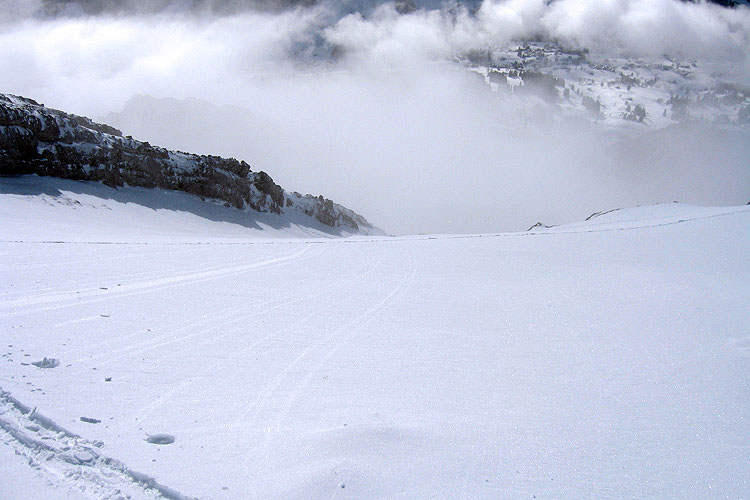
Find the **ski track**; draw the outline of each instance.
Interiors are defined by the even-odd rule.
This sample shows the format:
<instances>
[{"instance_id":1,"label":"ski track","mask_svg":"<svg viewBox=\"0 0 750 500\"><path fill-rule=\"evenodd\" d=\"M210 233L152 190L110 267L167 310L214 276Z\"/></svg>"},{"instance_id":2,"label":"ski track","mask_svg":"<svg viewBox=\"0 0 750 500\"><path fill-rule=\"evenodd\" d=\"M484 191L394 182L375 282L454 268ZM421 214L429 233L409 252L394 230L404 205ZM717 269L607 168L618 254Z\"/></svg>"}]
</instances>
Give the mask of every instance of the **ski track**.
<instances>
[{"instance_id":1,"label":"ski track","mask_svg":"<svg viewBox=\"0 0 750 500\"><path fill-rule=\"evenodd\" d=\"M147 271L128 273L117 273L106 275L100 275L91 280L70 282L63 286L29 287L29 289L43 293L29 294L27 289L5 293L8 303L40 302L44 302L45 297L51 297L50 301L54 301L56 296L94 292L99 293L103 284L110 285L106 288L114 288L122 284L133 285L158 278L197 272L201 270L206 271L226 267L226 262L209 266L199 266L189 265L171 268L166 271L157 272ZM155 254L141 254L141 257L147 257L152 258L159 255L170 255L169 251ZM129 254L125 256L119 256L112 259L121 261L123 257L130 258ZM205 251L205 248L189 250L192 252ZM23 296L22 300L13 297ZM144 277L147 279L132 279ZM94 262L99 261L95 258Z\"/></svg>"},{"instance_id":2,"label":"ski track","mask_svg":"<svg viewBox=\"0 0 750 500\"><path fill-rule=\"evenodd\" d=\"M126 335L107 339L90 345L83 346L77 349L68 349L60 351L59 354L68 358L78 352L86 351L87 353L98 352L97 354L91 354L72 360L74 362L89 362L104 358L114 361L133 353L144 352L159 345L165 345L170 342L160 343L164 341L174 339L183 331L207 323L216 324L216 318L221 317L226 313L235 309L233 304L220 309L212 309L212 315L203 314L200 319L193 317L187 317L165 333L155 337L150 329L143 328ZM252 304L258 309L295 296L295 293L291 293L286 296ZM130 342L131 339L147 333L151 334L148 339L134 344ZM124 343L127 347L103 350L104 347L112 345L114 343ZM103 319L98 315L71 321L74 323L89 320ZM194 337L196 335L184 335L178 339L183 340ZM119 297L110 297L114 300ZM241 317L236 321L241 321ZM222 323L218 326L226 325ZM78 370L79 373L84 370Z\"/></svg>"},{"instance_id":3,"label":"ski track","mask_svg":"<svg viewBox=\"0 0 750 500\"><path fill-rule=\"evenodd\" d=\"M278 298L252 304L253 308L252 312L241 315L234 314L228 315L228 319L221 319L230 311L236 311L236 305L231 305L219 310L215 310L209 315L202 315L200 320L193 317L187 317L174 327L163 334L155 336L150 336L147 340L134 344L128 342L125 347L118 349L108 349L97 354L79 358L74 361L81 363L89 363L101 359L106 359L106 362L99 364L100 367L111 365L124 358L156 349L204 336L208 333L242 322L255 317L261 317L300 300L299 294L293 292ZM219 336L213 336L202 343L216 342L230 334L226 333ZM147 333L144 329L125 337L116 339L117 341L128 340L134 336ZM181 336L180 333L204 325L212 325ZM82 373L87 368L81 368L72 373ZM103 341L98 347L105 345L107 341ZM79 351L88 348L83 346Z\"/></svg>"},{"instance_id":4,"label":"ski track","mask_svg":"<svg viewBox=\"0 0 750 500\"><path fill-rule=\"evenodd\" d=\"M282 341L290 342L309 319L334 303L346 305L347 315L340 318L342 323L317 339L308 339L301 352L289 351L289 357L271 373L262 389L235 415L226 416L214 426L176 427L171 432L197 432L215 429L227 432L249 453L237 457L251 481L250 495L258 496L257 486L265 477L275 441L279 440L291 411L302 402L305 391L337 353L359 338L369 323L412 288L419 268L409 247L404 244L405 262L378 295L369 294L365 303L357 293L371 276L386 276L379 272L386 256L359 263L359 269L321 287L300 286L289 292L275 293L272 299L242 303L235 300L222 307L218 298L176 320L163 314L164 333L142 327L122 336L111 336L95 343L61 351L57 354L78 365L64 374L72 379L96 366L116 368L119 361L148 352L157 353L148 361L160 366L187 348L173 349L189 342L190 350L202 352L212 345L222 344L225 356L201 364L199 369L133 411L133 417L140 422L172 402L177 395L190 391L195 381L209 374L220 375L241 367L240 360L258 347ZM287 265L319 256L341 244L373 243L371 239L322 242L294 242L290 252L246 260L234 254L229 261L212 251L212 244L186 249L175 246L175 251L141 252L139 257L174 256L198 252L200 264L181 265L176 261L168 271L112 274L93 279L34 289L37 293L28 295L22 290L6 294L16 298L0 301L1 318L18 317L105 302L116 306L125 298L156 299L161 291L179 287L197 287L206 282L225 279L241 285L251 272ZM59 487L75 488L90 498L118 500L123 498L185 500L189 498L103 454L101 447L56 425L0 389L0 439ZM750 213L749 208L696 217L666 217L594 222L532 232L479 235L453 235L382 239L383 244L441 239L548 236L625 231L654 228ZM241 333L269 318L286 318L285 310L297 315L260 337L244 342ZM476 459L463 478L460 498L467 498L468 484L480 460ZM91 315L56 323L56 327L100 320L102 315ZM25 268L41 270L64 264L57 261L35 265L36 260ZM98 252L91 265L122 259L121 255L105 257ZM122 286L102 290L94 286L116 279ZM741 347L748 345L747 335L732 341ZM18 271L21 267L7 266L3 270ZM341 493L335 488L331 499ZM134 253L126 256L136 262ZM354 293L342 293L351 288Z\"/></svg>"},{"instance_id":5,"label":"ski track","mask_svg":"<svg viewBox=\"0 0 750 500\"><path fill-rule=\"evenodd\" d=\"M314 307L314 303L310 303L311 311L294 322L251 343L239 350L234 350L234 355L208 365L199 372L160 396L139 410L139 417L142 417L145 412L160 404L167 404L171 401L171 397L178 392L190 387L195 380L209 373L220 374L236 369L236 363L254 349L265 342L282 340L279 335L294 330L307 322L310 318L318 313L319 308ZM329 292L330 297L330 291L351 285L373 270L382 262L382 258L368 271L352 278L342 279L330 284L318 292ZM271 309L265 309L264 312L270 312L274 310L303 302L311 302L312 294L305 294L290 301L285 302ZM240 322L246 320L249 316L234 319L224 324ZM213 337L204 342L214 342L217 337ZM226 332L219 337L224 338L231 334ZM231 427L237 427L237 420ZM205 426L200 429L206 430ZM243 418L239 416L238 421ZM193 427L193 431L198 429Z\"/></svg>"},{"instance_id":6,"label":"ski track","mask_svg":"<svg viewBox=\"0 0 750 500\"><path fill-rule=\"evenodd\" d=\"M0 266L0 272L9 271L17 271L27 269L35 269L53 267L63 267L80 265L81 259L90 259L91 255L79 255L75 258L67 259L56 259L52 260L48 259L28 262L6 266ZM128 252L125 258L136 260L145 257L151 257L167 255L184 254L205 251L206 247L200 247L180 249L172 249L159 252L151 251L147 252L133 253ZM103 256L97 255L90 262L100 263L121 260L123 256L119 255L111 256ZM43 243L37 243L43 247L49 244ZM19 242L28 245L33 243ZM160 244L152 244L157 247ZM3 257L10 254L6 253Z\"/></svg>"},{"instance_id":7,"label":"ski track","mask_svg":"<svg viewBox=\"0 0 750 500\"><path fill-rule=\"evenodd\" d=\"M236 305L232 304L219 309L214 307L211 314L199 314L199 316L186 316L164 333L159 335L153 335L153 330L144 328L123 337L105 340L91 346L84 346L78 349L62 351L62 355L68 355L83 351L89 351L108 345L112 342L126 343L126 347L115 349L109 349L105 352L76 359L80 362L105 358L112 359L118 359L111 356L122 354L126 356L129 353L143 352L149 348L163 341L172 340L176 338L183 339L188 338L188 334L180 337L179 333L194 327L209 324L223 326L228 323L216 323L217 318L221 318L231 311L236 310ZM280 301L284 303L290 297L294 297L296 293L290 293L281 297L251 304L257 309L273 304ZM128 342L123 342L141 334L147 333L151 333L148 339L135 344Z\"/></svg>"},{"instance_id":8,"label":"ski track","mask_svg":"<svg viewBox=\"0 0 750 500\"><path fill-rule=\"evenodd\" d=\"M16 454L24 458L29 466L42 472L56 487L71 489L88 498L100 500L192 500L187 496L161 484L145 474L133 470L121 462L104 454L99 443L89 441L59 426L55 422L24 405L0 388L0 439L13 448Z\"/></svg>"},{"instance_id":9,"label":"ski track","mask_svg":"<svg viewBox=\"0 0 750 500\"><path fill-rule=\"evenodd\" d=\"M325 340L322 342L317 342L312 344L304 350L298 357L277 373L277 375L268 382L265 387L256 398L254 402L242 413L240 413L231 425L231 429L236 429L242 424L247 423L249 414L254 411L250 421L254 421L262 408L269 399L272 393L276 391L284 377L295 367L295 365L309 353L311 349L322 344ZM360 280L373 273L384 260L382 257L367 271L355 277L352 283ZM352 299L347 302L350 304L356 302L356 299Z\"/></svg>"},{"instance_id":10,"label":"ski track","mask_svg":"<svg viewBox=\"0 0 750 500\"><path fill-rule=\"evenodd\" d=\"M24 300L10 302L1 306L4 309L12 309L15 305L17 309L0 314L0 317L14 316L89 304L163 290L218 279L235 277L248 272L275 266L300 259L310 251L311 246L307 245L301 250L288 256L261 260L255 263L228 267L220 267L216 270L201 271L175 276L147 280L127 286L118 287L108 294L109 290L102 290L90 291L84 294L70 294L57 300L53 297L49 300L31 301L33 305L45 302L64 302L53 306L34 308L18 307L24 306L29 302ZM82 298L95 296L87 301Z\"/></svg>"},{"instance_id":11,"label":"ski track","mask_svg":"<svg viewBox=\"0 0 750 500\"><path fill-rule=\"evenodd\" d=\"M313 378L347 342L351 341L374 317L377 313L406 292L413 282L416 271L413 258L407 247L408 265L402 277L383 299L334 331L320 343L311 344L276 377L270 386L268 386L250 421L255 422L256 426L267 429L259 454L256 448L254 467L246 462L243 465L250 476L254 478L250 490L255 497L257 481L263 476L260 464L268 460L269 449L275 436L279 433L282 425L290 410ZM278 411L271 410L269 415L259 423L257 417L267 402L272 399L272 394L291 393L280 406ZM298 380L289 382L289 391L280 391L281 385L292 369L305 360L309 360L309 367L305 368ZM242 422L247 412L235 422L235 427ZM244 435L253 428L249 425L246 425ZM318 346L322 352L316 353Z\"/></svg>"},{"instance_id":12,"label":"ski track","mask_svg":"<svg viewBox=\"0 0 750 500\"><path fill-rule=\"evenodd\" d=\"M117 290L113 287L103 290L99 285L105 284L106 278L100 278L92 282L98 286L87 289L80 290L80 282L68 286L75 289L67 293L59 293L55 290L50 293L31 295L24 293L23 299L3 301L2 308L7 309L15 307L22 309L16 313L24 313L22 306L27 305L31 306L48 302L53 303L94 296L105 299L110 297L99 297L108 295L129 296L128 290L137 291L141 289L145 289L174 284L189 284L195 281L203 281L203 278L209 279L221 277L243 271L243 268L253 269L263 264L275 262L279 259L262 259L251 262L239 262L234 266L229 266L225 263L211 266L187 266L183 268L174 268L167 271L152 273L147 271L139 274L148 277L142 280L136 280ZM63 307L70 305L81 305L89 303L85 301L73 301L69 304L63 304ZM290 254L291 260L295 259L294 254ZM107 291L115 292L107 295Z\"/></svg>"}]
</instances>

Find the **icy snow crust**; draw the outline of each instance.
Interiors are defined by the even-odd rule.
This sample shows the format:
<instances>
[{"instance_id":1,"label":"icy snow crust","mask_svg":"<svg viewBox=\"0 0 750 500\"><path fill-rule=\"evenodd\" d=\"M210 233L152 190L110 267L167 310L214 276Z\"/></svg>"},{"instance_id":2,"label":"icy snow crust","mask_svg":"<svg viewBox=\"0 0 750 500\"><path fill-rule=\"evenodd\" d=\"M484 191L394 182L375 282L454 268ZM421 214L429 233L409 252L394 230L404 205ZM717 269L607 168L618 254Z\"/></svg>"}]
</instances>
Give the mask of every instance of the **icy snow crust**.
<instances>
[{"instance_id":1,"label":"icy snow crust","mask_svg":"<svg viewBox=\"0 0 750 500\"><path fill-rule=\"evenodd\" d=\"M60 188L61 194L0 194L0 388L0 479L9 498L198 498L202 499L425 498L733 499L750 497L750 394L747 383L750 366L750 207L705 208L671 204L612 211L583 222L530 232L489 235L327 238L307 236L294 228L249 227L204 217L188 210L156 209ZM61 362L48 370L30 364L46 357ZM162 445L148 442L152 436L169 436Z\"/></svg>"}]
</instances>

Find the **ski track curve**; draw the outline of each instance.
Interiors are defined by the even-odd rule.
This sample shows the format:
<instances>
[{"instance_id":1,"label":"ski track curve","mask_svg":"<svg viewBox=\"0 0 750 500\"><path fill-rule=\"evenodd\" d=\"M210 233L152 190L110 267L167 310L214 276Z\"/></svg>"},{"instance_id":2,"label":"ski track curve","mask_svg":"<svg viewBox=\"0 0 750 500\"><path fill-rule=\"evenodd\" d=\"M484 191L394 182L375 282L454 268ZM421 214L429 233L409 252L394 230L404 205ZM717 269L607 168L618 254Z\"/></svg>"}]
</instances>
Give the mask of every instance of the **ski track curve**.
<instances>
[{"instance_id":1,"label":"ski track curve","mask_svg":"<svg viewBox=\"0 0 750 500\"><path fill-rule=\"evenodd\" d=\"M77 349L67 349L60 351L60 355L68 357L82 351L86 351L90 352L100 350L99 354L89 355L73 360L77 362L90 361L111 356L114 354L119 354L127 350L134 350L152 344L157 341L162 340L176 336L179 332L202 323L214 321L216 315L220 316L234 309L235 305L230 305L218 310L214 310L212 316L206 315L201 316L202 320L197 319L189 316L172 326L171 330L163 334L156 336L150 336L149 339L134 344L130 342L131 339L142 334L148 333L150 329L142 328L124 336L108 339L81 347ZM118 349L107 349L106 352L100 349L115 343L126 343L126 347ZM72 323L87 320L101 319L101 315L96 315L85 318L72 320ZM257 306L265 306L274 302L276 300L271 300L254 304ZM114 299L118 297L111 297Z\"/></svg>"},{"instance_id":2,"label":"ski track curve","mask_svg":"<svg viewBox=\"0 0 750 500\"><path fill-rule=\"evenodd\" d=\"M204 336L208 333L257 317L261 317L288 305L299 301L301 297L299 293L293 292L280 297L262 302L252 303L253 310L245 314L240 315L227 313L236 311L236 305L227 306L220 311L214 311L210 314L201 315L202 319L198 320L194 317L187 317L168 331L160 335L152 336L141 342L134 344L129 342L123 347L119 349L108 349L97 354L82 357L73 361L90 363L99 359L106 359L106 362L98 366L104 366L112 364L121 359L130 356ZM146 332L142 329L125 337L114 340L120 342ZM214 336L204 341L204 343L216 341L230 334L223 334L218 337ZM179 334L203 325L212 325L184 335ZM69 352L79 352L84 349L91 350L90 346ZM76 373L84 372L86 368L80 368ZM107 345L104 340L99 346ZM220 321L221 317L228 318Z\"/></svg>"},{"instance_id":3,"label":"ski track curve","mask_svg":"<svg viewBox=\"0 0 750 500\"><path fill-rule=\"evenodd\" d=\"M253 456L257 456L252 462L253 468L249 462L244 462L243 466L249 475L254 478L249 490L255 494L257 482L262 476L259 464L267 461L270 447L273 439L280 431L282 425L292 407L315 375L346 343L350 341L374 318L376 314L406 292L412 284L416 273L416 268L413 257L406 247L408 261L407 268L395 286L376 304L339 327L323 340L310 345L296 358L280 372L271 384L249 422L255 422L266 429L263 443ZM256 420L266 403L272 399L272 394L282 392L289 394L277 411L270 410L264 424ZM279 391L291 370L308 358L309 365L296 380L290 380L287 391ZM246 425L242 434L247 435L251 430L251 425ZM243 421L239 419L235 421L235 426ZM245 415L253 410L251 408Z\"/></svg>"},{"instance_id":4,"label":"ski track curve","mask_svg":"<svg viewBox=\"0 0 750 500\"><path fill-rule=\"evenodd\" d=\"M0 429L6 435L5 444L11 444L17 453L25 458L33 468L43 471L48 479L61 481L65 487L73 486L98 499L146 498L180 500L189 498L162 485L145 475L131 470L115 460L103 456L93 445L66 431L59 431L56 439L63 440L58 448L47 443L52 437L45 435L42 439L29 433L47 432L40 426L22 422L34 418L35 412L25 407L3 392L0 398ZM301 249L284 256L270 259L260 259L249 264L215 266L212 271L191 272L166 280L148 280L136 290L97 300L114 300L139 293L152 293L167 287L196 284L207 280L237 276L248 272L286 264L320 254L325 250L322 246L306 245ZM205 322L212 322L215 326L177 338L161 338L154 342L152 338L147 346L140 345L126 349L119 357L125 356L171 343L187 340L233 323L244 321L253 316L271 314L277 309L304 299L299 293L288 293L283 296L259 303L254 303L254 309L250 314L228 315L229 320L216 324L214 315L206 315ZM183 328L195 325L195 317L183 321ZM121 491L128 490L127 496L120 496ZM6 316L26 313L16 311ZM82 301L78 301L70 306L80 305ZM265 306L277 303L272 309ZM330 286L340 285L339 281ZM52 422L44 417L44 422Z\"/></svg>"},{"instance_id":5,"label":"ski track curve","mask_svg":"<svg viewBox=\"0 0 750 500\"><path fill-rule=\"evenodd\" d=\"M90 355L76 359L77 362L91 361L103 358L114 359L112 355L118 355L118 359L131 353L144 352L150 348L162 342L175 339L186 339L190 335L179 336L179 333L195 327L207 324L213 324L219 326L225 326L227 322L216 323L217 318L228 316L232 317L229 312L236 311L236 305L232 304L221 309L214 309L211 314L199 314L199 316L186 316L164 333L156 336L152 335L147 339L134 344L128 341L137 335L153 332L151 329L143 328L126 336L102 341L98 343L76 349L61 352L61 356L83 351L90 351L116 342L125 343L125 347L103 351L98 354ZM284 303L288 302L290 297L294 297L296 293L290 293L281 297L252 304L256 309L280 302Z\"/></svg>"},{"instance_id":6,"label":"ski track curve","mask_svg":"<svg viewBox=\"0 0 750 500\"><path fill-rule=\"evenodd\" d=\"M248 421L248 415L254 411L251 421L255 419L263 405L267 402L271 395L278 387L285 377L296 365L300 361L305 357L314 346L320 345L320 343L315 343L308 347L296 358L292 362L288 364L271 379L249 407L244 412L240 413L230 427L235 430L243 423ZM366 271L360 274L351 280L351 283L355 283L373 273L383 261L385 257L381 257L375 264ZM354 302L354 298L348 302Z\"/></svg>"},{"instance_id":7,"label":"ski track curve","mask_svg":"<svg viewBox=\"0 0 750 500\"><path fill-rule=\"evenodd\" d=\"M234 362L241 359L254 349L266 342L283 340L280 335L294 330L306 322L313 316L318 313L319 308L314 307L315 300L320 301L325 299L316 298L325 291L329 296L331 290L343 288L354 283L367 273L352 277L338 280L320 290L316 290L315 294L305 294L271 309L263 310L269 313L282 307L286 307L301 303L310 303L311 311L290 324L272 332L238 350L232 350L233 354L229 357L205 366L201 371L189 377L184 381L155 399L139 410L138 416L142 417L146 412L160 404L168 404L174 394L191 386L195 380L209 373L222 373L236 369ZM226 333L216 337L212 337L211 342L227 337L231 333ZM244 316L227 323L245 321L250 316ZM372 269L376 267L383 259L382 257ZM206 430L205 426L200 428Z\"/></svg>"}]
</instances>

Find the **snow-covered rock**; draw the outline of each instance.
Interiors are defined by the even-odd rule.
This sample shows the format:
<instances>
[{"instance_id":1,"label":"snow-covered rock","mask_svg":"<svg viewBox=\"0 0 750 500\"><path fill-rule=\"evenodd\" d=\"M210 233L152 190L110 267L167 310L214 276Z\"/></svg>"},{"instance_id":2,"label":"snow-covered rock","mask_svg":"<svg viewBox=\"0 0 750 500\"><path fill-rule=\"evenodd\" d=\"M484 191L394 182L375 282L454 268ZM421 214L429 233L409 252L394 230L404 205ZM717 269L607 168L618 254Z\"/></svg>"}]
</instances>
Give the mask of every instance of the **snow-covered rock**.
<instances>
[{"instance_id":1,"label":"snow-covered rock","mask_svg":"<svg viewBox=\"0 0 750 500\"><path fill-rule=\"evenodd\" d=\"M519 109L517 116L539 118L541 108L546 111L544 116L558 121L593 122L610 129L621 130L659 129L687 121L707 122L716 126L747 130L750 122L747 118L750 107L750 92L741 73L731 66L722 67L716 61L696 60L681 60L667 56L653 58L594 53L583 47L565 47L553 41L535 42L522 41L460 55L456 59L483 77L487 85L511 106Z\"/></svg>"},{"instance_id":2,"label":"snow-covered rock","mask_svg":"<svg viewBox=\"0 0 750 500\"><path fill-rule=\"evenodd\" d=\"M381 232L360 215L323 197L285 192L265 171L253 172L246 162L230 158L173 151L133 139L111 126L95 123L90 119L47 108L31 99L0 93L0 175L36 174L78 180L99 181L110 187L119 187L124 185L182 191L208 199L219 200L229 207L281 215L285 212L298 212L324 225L350 233L372 234Z\"/></svg>"}]
</instances>

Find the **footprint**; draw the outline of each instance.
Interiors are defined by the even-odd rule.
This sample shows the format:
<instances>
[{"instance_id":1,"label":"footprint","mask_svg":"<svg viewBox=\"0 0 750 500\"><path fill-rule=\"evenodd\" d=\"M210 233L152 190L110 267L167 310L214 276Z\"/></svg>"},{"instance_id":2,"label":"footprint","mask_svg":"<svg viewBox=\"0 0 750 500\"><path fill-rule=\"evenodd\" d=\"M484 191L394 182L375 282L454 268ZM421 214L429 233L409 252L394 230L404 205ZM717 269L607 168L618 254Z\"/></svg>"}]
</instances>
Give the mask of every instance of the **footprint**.
<instances>
[{"instance_id":1,"label":"footprint","mask_svg":"<svg viewBox=\"0 0 750 500\"><path fill-rule=\"evenodd\" d=\"M171 435L167 434L156 434L152 435L148 435L146 441L152 444L164 445L171 444L175 441L175 437Z\"/></svg>"}]
</instances>

